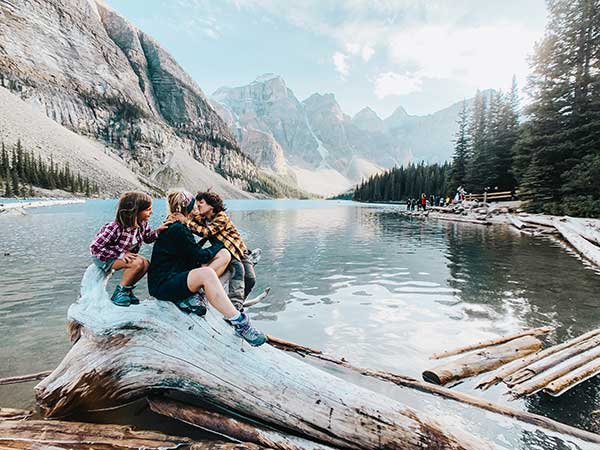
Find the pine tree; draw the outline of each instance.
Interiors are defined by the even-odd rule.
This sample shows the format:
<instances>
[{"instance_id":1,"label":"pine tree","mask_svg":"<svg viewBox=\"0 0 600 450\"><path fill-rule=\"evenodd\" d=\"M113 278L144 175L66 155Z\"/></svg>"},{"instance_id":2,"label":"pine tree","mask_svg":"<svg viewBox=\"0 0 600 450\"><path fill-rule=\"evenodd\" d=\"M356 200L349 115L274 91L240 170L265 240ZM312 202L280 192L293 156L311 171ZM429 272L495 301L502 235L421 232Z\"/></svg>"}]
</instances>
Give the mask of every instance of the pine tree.
<instances>
[{"instance_id":1,"label":"pine tree","mask_svg":"<svg viewBox=\"0 0 600 450\"><path fill-rule=\"evenodd\" d=\"M482 192L484 188L487 174L485 171L486 147L486 138L487 130L486 126L487 110L487 102L485 96L478 90L475 96L473 108L468 130L469 141L468 162L466 176L466 181L467 189L472 192Z\"/></svg>"},{"instance_id":2,"label":"pine tree","mask_svg":"<svg viewBox=\"0 0 600 450\"><path fill-rule=\"evenodd\" d=\"M600 34L598 28L600 21L600 6L597 0L552 0L548 4L550 18L544 39L536 47L532 61L532 72L528 86L532 101L527 110L530 120L525 126L515 154L515 168L522 197L527 200L530 209L543 212L588 215L600 214L600 183L590 181L596 169L598 146L600 139L600 60Z\"/></svg>"},{"instance_id":3,"label":"pine tree","mask_svg":"<svg viewBox=\"0 0 600 450\"><path fill-rule=\"evenodd\" d=\"M467 160L469 145L467 134L468 118L468 112L466 102L464 100L460 114L459 112L458 125L458 129L456 134L450 184L452 189L455 190L460 186L464 186L466 177Z\"/></svg>"}]
</instances>

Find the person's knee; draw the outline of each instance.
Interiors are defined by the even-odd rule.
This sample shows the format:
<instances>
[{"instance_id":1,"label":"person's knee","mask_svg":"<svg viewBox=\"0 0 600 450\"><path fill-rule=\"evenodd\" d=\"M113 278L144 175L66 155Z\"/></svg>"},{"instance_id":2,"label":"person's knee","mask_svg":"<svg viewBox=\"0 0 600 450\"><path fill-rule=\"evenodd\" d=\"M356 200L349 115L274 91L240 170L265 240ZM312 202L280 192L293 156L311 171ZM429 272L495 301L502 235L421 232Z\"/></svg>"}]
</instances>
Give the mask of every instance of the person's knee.
<instances>
[{"instance_id":1,"label":"person's knee","mask_svg":"<svg viewBox=\"0 0 600 450\"><path fill-rule=\"evenodd\" d=\"M232 258L231 254L228 250L224 249L221 249L217 254L216 256L225 263L229 264Z\"/></svg>"},{"instance_id":2,"label":"person's knee","mask_svg":"<svg viewBox=\"0 0 600 450\"><path fill-rule=\"evenodd\" d=\"M146 267L146 263L147 261L144 257L140 256L137 256L132 263L133 268L137 271L140 272L145 271Z\"/></svg>"}]
</instances>

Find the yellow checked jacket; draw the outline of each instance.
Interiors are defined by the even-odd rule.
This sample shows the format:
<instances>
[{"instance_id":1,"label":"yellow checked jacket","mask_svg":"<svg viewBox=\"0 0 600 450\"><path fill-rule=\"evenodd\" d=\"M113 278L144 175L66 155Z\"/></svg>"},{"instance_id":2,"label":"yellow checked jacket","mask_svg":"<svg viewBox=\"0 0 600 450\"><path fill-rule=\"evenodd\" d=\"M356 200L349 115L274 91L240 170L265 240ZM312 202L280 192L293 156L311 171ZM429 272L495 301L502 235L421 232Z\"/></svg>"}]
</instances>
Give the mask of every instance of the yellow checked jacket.
<instances>
[{"instance_id":1,"label":"yellow checked jacket","mask_svg":"<svg viewBox=\"0 0 600 450\"><path fill-rule=\"evenodd\" d=\"M226 213L222 211L214 216L210 221L196 214L192 219L188 219L185 223L192 232L203 238L209 239L213 238L223 243L224 247L237 259L241 261L248 250L237 229Z\"/></svg>"}]
</instances>

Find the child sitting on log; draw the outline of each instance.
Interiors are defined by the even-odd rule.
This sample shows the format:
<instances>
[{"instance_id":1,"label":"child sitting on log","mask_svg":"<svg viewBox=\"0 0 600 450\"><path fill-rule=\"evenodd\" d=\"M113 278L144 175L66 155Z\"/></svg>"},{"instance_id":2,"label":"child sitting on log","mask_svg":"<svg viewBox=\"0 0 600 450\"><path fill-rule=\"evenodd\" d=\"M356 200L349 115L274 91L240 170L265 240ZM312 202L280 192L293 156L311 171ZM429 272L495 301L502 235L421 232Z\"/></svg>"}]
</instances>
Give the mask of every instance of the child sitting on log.
<instances>
[{"instance_id":1,"label":"child sitting on log","mask_svg":"<svg viewBox=\"0 0 600 450\"><path fill-rule=\"evenodd\" d=\"M125 307L134 304L139 304L139 300L133 293L136 284L148 271L149 261L138 253L143 243L152 243L157 239L158 233L167 228L164 224L153 231L148 225L148 221L152 214L152 198L147 194L140 192L126 192L119 199L115 220L104 225L96 234L90 245L90 251L93 263L105 273L109 274L112 270L123 270L121 281L116 287L111 297L112 302L116 305Z\"/></svg>"},{"instance_id":2,"label":"child sitting on log","mask_svg":"<svg viewBox=\"0 0 600 450\"><path fill-rule=\"evenodd\" d=\"M230 266L232 270L232 274L229 284L229 297L236 308L241 311L245 300L256 283L254 265L247 248L237 229L227 214L222 198L215 192L198 192L196 198L198 212L189 219L182 216L177 218L183 223L195 234L210 241L212 245L217 242L221 243L231 254Z\"/></svg>"}]
</instances>

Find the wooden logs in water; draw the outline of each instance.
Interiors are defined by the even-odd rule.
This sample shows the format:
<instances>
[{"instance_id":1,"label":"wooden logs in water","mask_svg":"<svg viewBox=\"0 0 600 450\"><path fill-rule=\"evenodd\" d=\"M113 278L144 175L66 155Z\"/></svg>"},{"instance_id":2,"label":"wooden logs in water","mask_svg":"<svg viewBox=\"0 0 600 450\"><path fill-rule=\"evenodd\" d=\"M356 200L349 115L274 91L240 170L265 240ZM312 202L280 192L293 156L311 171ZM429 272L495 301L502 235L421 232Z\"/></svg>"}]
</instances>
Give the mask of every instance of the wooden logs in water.
<instances>
[{"instance_id":1,"label":"wooden logs in water","mask_svg":"<svg viewBox=\"0 0 600 450\"><path fill-rule=\"evenodd\" d=\"M544 387L544 392L554 396L558 396L580 383L600 373L600 360L596 359L587 363L556 379Z\"/></svg>"},{"instance_id":2,"label":"wooden logs in water","mask_svg":"<svg viewBox=\"0 0 600 450\"><path fill-rule=\"evenodd\" d=\"M432 418L375 392L353 385L267 345L253 349L244 343L214 309L209 307L206 316L185 315L171 302L150 301L124 308L113 306L103 285L103 274L92 265L83 276L81 298L69 308L68 317L77 333L73 334L78 340L52 374L36 386L36 397L42 412L50 418L83 410L114 406L160 391L180 391L191 399L200 399L228 410L339 448L390 449L412 450L433 448L458 450L462 449L483 450L495 447L464 432L443 427Z\"/></svg>"},{"instance_id":3,"label":"wooden logs in water","mask_svg":"<svg viewBox=\"0 0 600 450\"><path fill-rule=\"evenodd\" d=\"M482 341L455 349L433 354L429 359L439 359L463 353L474 350L501 344L525 336L536 336L549 333L555 329L552 327L544 326L515 333L484 341Z\"/></svg>"},{"instance_id":4,"label":"wooden logs in water","mask_svg":"<svg viewBox=\"0 0 600 450\"><path fill-rule=\"evenodd\" d=\"M550 354L547 356L529 364L509 377L505 379L505 383L510 387L524 382L574 356L599 346L600 344L600 335L599 335L575 344L569 345L561 351Z\"/></svg>"},{"instance_id":5,"label":"wooden logs in water","mask_svg":"<svg viewBox=\"0 0 600 450\"><path fill-rule=\"evenodd\" d=\"M486 389L500 382L508 379L512 374L529 365L550 355L554 354L600 334L600 329L596 329L561 344L556 345L536 353L514 361L502 367L493 373L488 377L480 381L476 388Z\"/></svg>"},{"instance_id":6,"label":"wooden logs in water","mask_svg":"<svg viewBox=\"0 0 600 450\"><path fill-rule=\"evenodd\" d=\"M571 357L563 363L549 367L537 376L512 386L510 391L513 396L520 397L534 393L544 388L553 381L568 375L585 364L592 362L600 363L600 345L589 350ZM568 383L561 382L559 387L569 386Z\"/></svg>"},{"instance_id":7,"label":"wooden logs in water","mask_svg":"<svg viewBox=\"0 0 600 450\"><path fill-rule=\"evenodd\" d=\"M494 413L502 415L548 430L576 437L585 441L600 444L600 435L573 427L539 415L494 403L488 400L433 384L417 380L413 378L383 371L358 367L351 364L345 359L325 354L320 350L307 347L269 335L269 343L279 349L297 354L303 357L309 357L345 368L359 374L413 389L438 396Z\"/></svg>"},{"instance_id":8,"label":"wooden logs in water","mask_svg":"<svg viewBox=\"0 0 600 450\"><path fill-rule=\"evenodd\" d=\"M590 242L581 236L569 226L556 221L555 227L568 242L585 258L593 263L597 266L600 266L600 247Z\"/></svg>"},{"instance_id":9,"label":"wooden logs in water","mask_svg":"<svg viewBox=\"0 0 600 450\"><path fill-rule=\"evenodd\" d=\"M432 369L424 371L422 375L424 380L440 385L444 385L450 382L477 375L481 373L489 371L516 359L537 351L542 347L541 341L530 335L526 335L498 345L493 345L462 357L453 361L442 364Z\"/></svg>"}]
</instances>

